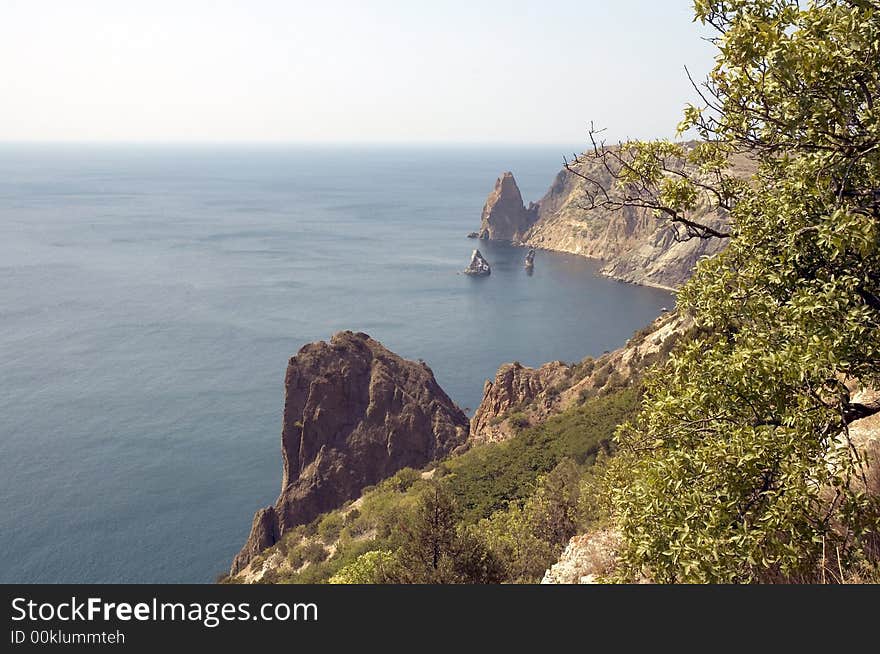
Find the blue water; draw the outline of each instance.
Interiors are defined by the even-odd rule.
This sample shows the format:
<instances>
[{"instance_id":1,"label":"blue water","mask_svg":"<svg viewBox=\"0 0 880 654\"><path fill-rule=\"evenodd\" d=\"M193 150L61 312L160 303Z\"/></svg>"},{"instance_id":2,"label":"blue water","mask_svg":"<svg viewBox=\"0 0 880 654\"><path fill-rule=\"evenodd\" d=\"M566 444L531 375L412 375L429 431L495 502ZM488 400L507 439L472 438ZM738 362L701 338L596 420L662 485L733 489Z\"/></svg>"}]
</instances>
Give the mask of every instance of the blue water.
<instances>
[{"instance_id":1,"label":"blue water","mask_svg":"<svg viewBox=\"0 0 880 654\"><path fill-rule=\"evenodd\" d=\"M426 359L451 398L470 411L478 404L484 380L503 362L515 360L532 365L555 359L574 360L617 347L673 300L666 292L623 284L597 276L595 263L572 256L540 252L531 278L522 269L522 249L479 242L494 269L490 278L473 279L459 274L475 244L464 235L477 227L484 199L501 170L513 169L526 200L540 198L561 165L562 148L379 148L84 146L4 146L0 147L0 570L0 582L210 582L227 567L247 535L254 510L275 500L280 482L279 438L285 362L304 344L345 328L365 331L405 357Z\"/></svg>"}]
</instances>

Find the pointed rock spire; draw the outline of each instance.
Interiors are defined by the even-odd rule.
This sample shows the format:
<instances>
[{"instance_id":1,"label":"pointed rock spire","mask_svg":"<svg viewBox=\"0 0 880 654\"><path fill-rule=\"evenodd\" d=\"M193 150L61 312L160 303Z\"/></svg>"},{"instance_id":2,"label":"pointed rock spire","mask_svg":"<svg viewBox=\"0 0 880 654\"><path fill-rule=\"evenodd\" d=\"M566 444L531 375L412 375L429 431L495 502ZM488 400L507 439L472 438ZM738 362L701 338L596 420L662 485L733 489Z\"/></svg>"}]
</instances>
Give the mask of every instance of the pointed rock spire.
<instances>
[{"instance_id":1,"label":"pointed rock spire","mask_svg":"<svg viewBox=\"0 0 880 654\"><path fill-rule=\"evenodd\" d=\"M538 206L531 203L527 209L524 205L521 193L511 172L506 171L496 181L494 189L489 195L483 208L479 238L518 242L522 240L526 233L537 220Z\"/></svg>"},{"instance_id":2,"label":"pointed rock spire","mask_svg":"<svg viewBox=\"0 0 880 654\"><path fill-rule=\"evenodd\" d=\"M489 264L478 249L474 249L470 262L468 266L464 271L465 275L485 276L491 274L491 269Z\"/></svg>"}]
</instances>

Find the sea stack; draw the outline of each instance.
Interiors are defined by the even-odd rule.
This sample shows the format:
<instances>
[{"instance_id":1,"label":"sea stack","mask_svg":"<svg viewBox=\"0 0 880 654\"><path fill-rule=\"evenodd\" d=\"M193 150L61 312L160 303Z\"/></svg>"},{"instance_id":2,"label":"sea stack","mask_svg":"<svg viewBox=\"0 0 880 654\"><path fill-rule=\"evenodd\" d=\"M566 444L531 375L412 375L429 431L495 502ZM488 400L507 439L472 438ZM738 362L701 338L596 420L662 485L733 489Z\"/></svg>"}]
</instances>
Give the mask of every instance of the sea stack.
<instances>
[{"instance_id":1,"label":"sea stack","mask_svg":"<svg viewBox=\"0 0 880 654\"><path fill-rule=\"evenodd\" d=\"M508 171L503 173L496 181L494 189L489 195L482 211L479 235L481 239L503 240L517 243L521 242L525 235L536 221L538 216L538 207L532 202L527 209L524 205L522 196L512 173Z\"/></svg>"},{"instance_id":2,"label":"sea stack","mask_svg":"<svg viewBox=\"0 0 880 654\"><path fill-rule=\"evenodd\" d=\"M489 264L478 249L474 249L470 262L468 266L464 271L464 274L475 276L487 276L492 272Z\"/></svg>"},{"instance_id":3,"label":"sea stack","mask_svg":"<svg viewBox=\"0 0 880 654\"><path fill-rule=\"evenodd\" d=\"M535 248L530 248L526 256L524 265L526 270L533 270L534 266Z\"/></svg>"},{"instance_id":4,"label":"sea stack","mask_svg":"<svg viewBox=\"0 0 880 654\"><path fill-rule=\"evenodd\" d=\"M404 467L419 468L430 461L440 459L467 441L469 420L439 386L427 364L401 358L364 333L339 332L328 342L308 343L289 362L285 378L285 394L281 442L283 473L281 492L275 504L257 512L247 541L231 566L231 575L240 571L263 550L274 545L289 528L306 523L360 495L363 488L385 479Z\"/></svg>"}]
</instances>

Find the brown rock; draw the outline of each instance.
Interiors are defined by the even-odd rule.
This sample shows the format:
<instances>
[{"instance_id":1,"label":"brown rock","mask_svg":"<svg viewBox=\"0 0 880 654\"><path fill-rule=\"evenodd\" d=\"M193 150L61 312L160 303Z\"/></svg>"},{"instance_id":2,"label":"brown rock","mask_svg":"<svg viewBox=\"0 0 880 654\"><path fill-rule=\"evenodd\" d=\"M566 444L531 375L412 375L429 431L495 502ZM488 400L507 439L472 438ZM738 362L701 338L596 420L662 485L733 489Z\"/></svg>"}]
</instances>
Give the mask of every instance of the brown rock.
<instances>
[{"instance_id":1,"label":"brown rock","mask_svg":"<svg viewBox=\"0 0 880 654\"><path fill-rule=\"evenodd\" d=\"M246 566L248 562L265 549L275 544L281 536L278 530L278 522L274 507L270 506L256 512L248 539L245 545L233 561L230 572L234 574Z\"/></svg>"},{"instance_id":2,"label":"brown rock","mask_svg":"<svg viewBox=\"0 0 880 654\"><path fill-rule=\"evenodd\" d=\"M872 413L865 417L851 422L848 427L849 437L852 443L862 455L864 463L864 481L867 486L858 489L872 495L880 496L880 391L871 387L861 388L851 399Z\"/></svg>"},{"instance_id":3,"label":"brown rock","mask_svg":"<svg viewBox=\"0 0 880 654\"><path fill-rule=\"evenodd\" d=\"M474 249L469 264L463 272L467 275L476 276L487 276L491 274L491 268L487 260L483 256L479 249Z\"/></svg>"},{"instance_id":4,"label":"brown rock","mask_svg":"<svg viewBox=\"0 0 880 654\"><path fill-rule=\"evenodd\" d=\"M620 210L598 208L588 211L583 207L591 205L587 194L597 189L581 177L564 169L559 172L545 195L536 203L530 203L528 210L522 206L522 199L511 174L506 172L498 181L483 210L480 234L482 238L514 241L531 247L570 253L603 261L602 274L624 281L675 290L692 276L694 267L701 257L711 256L723 249L727 241L720 239L677 239L677 228L667 220L654 216L650 210L631 208ZM576 167L577 172L609 188L615 184L613 178L600 162L588 160ZM727 227L727 219L702 200L694 215L699 221L721 231ZM754 163L740 155L731 160L731 171L737 175L748 176L754 171Z\"/></svg>"},{"instance_id":5,"label":"brown rock","mask_svg":"<svg viewBox=\"0 0 880 654\"><path fill-rule=\"evenodd\" d=\"M649 366L667 356L672 347L693 324L691 318L683 318L676 312L663 314L635 336L623 347L603 355L594 361L589 358L574 366L558 361L545 364L538 368L529 368L517 363L503 365L499 369L494 380L485 382L483 398L471 421L470 442L474 443L502 441L514 436L518 430L511 418L523 419L530 425L538 425L548 418L584 401L585 398L628 385Z\"/></svg>"},{"instance_id":6,"label":"brown rock","mask_svg":"<svg viewBox=\"0 0 880 654\"><path fill-rule=\"evenodd\" d=\"M571 253L600 260L604 263L602 274L625 281L671 289L677 288L689 279L697 262L701 257L714 255L726 245L726 240L697 238L684 241L676 239L676 227L664 219L656 217L647 209L626 208L622 210L596 209L587 212L583 207L588 205L587 192L594 191L585 180L563 169L538 204L538 218L523 240L529 246ZM589 161L580 165L579 173L610 187L614 184L613 178L599 163ZM716 214L706 207L700 217L702 222L719 229L725 228L725 218Z\"/></svg>"},{"instance_id":7,"label":"brown rock","mask_svg":"<svg viewBox=\"0 0 880 654\"><path fill-rule=\"evenodd\" d=\"M483 208L479 238L520 242L537 218L537 206L530 204L529 209L524 206L522 197L512 173L508 171L503 173L496 181L494 189L489 195Z\"/></svg>"},{"instance_id":8,"label":"brown rock","mask_svg":"<svg viewBox=\"0 0 880 654\"><path fill-rule=\"evenodd\" d=\"M533 404L542 396L544 406L549 409L553 399L545 396L547 391L568 378L569 366L560 361L545 364L538 369L525 367L518 363L506 364L500 367L493 381L485 381L483 398L471 422L471 442L494 442L507 439L514 434L514 429L509 420L509 413ZM529 406L529 414L534 413L539 407Z\"/></svg>"},{"instance_id":9,"label":"brown rock","mask_svg":"<svg viewBox=\"0 0 880 654\"><path fill-rule=\"evenodd\" d=\"M259 552L275 543L287 529L308 522L358 496L364 487L378 482L405 467L418 467L444 456L467 440L468 419L441 389L428 365L403 359L363 333L345 332L336 333L329 342L307 344L289 362L285 379L285 396L282 435L283 480L281 492L274 506L257 512L249 539L233 563L230 574L237 573Z\"/></svg>"}]
</instances>

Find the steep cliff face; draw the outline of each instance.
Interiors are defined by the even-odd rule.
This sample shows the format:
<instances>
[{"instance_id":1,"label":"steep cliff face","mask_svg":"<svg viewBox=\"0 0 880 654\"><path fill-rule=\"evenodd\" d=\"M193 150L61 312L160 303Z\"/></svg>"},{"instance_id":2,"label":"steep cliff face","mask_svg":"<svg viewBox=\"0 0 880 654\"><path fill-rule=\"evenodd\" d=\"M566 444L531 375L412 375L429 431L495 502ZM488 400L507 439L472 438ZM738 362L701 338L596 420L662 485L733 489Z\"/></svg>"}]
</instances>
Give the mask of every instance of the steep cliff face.
<instances>
[{"instance_id":1,"label":"steep cliff face","mask_svg":"<svg viewBox=\"0 0 880 654\"><path fill-rule=\"evenodd\" d=\"M482 211L479 238L520 242L526 233L537 220L537 207L532 203L528 208L524 206L521 194L512 173L508 171L503 173L496 181L494 189L489 195Z\"/></svg>"},{"instance_id":2,"label":"steep cliff face","mask_svg":"<svg viewBox=\"0 0 880 654\"><path fill-rule=\"evenodd\" d=\"M523 366L517 362L500 366L494 380L485 382L482 400L471 421L471 441L476 442L493 442L505 440L513 433L508 419L510 415L528 407L530 414L544 409L550 412L553 408L553 398L548 396L547 391L570 378L570 366L560 361L545 364L537 369Z\"/></svg>"},{"instance_id":3,"label":"steep cliff face","mask_svg":"<svg viewBox=\"0 0 880 654\"><path fill-rule=\"evenodd\" d=\"M529 206L527 220L520 218L513 222L503 218L509 211L499 211L497 219L493 208L498 204L499 186L509 173L499 179L484 208L480 237L512 241L533 247L575 254L604 261L603 274L625 281L675 290L689 278L697 261L702 257L713 255L723 248L727 241L719 239L704 239L676 240L676 227L665 219L656 217L648 210L630 208L618 211L602 209L587 210L587 182L564 169L558 174L544 197ZM612 187L613 180L607 170L597 162L588 161L580 165L580 172L608 187ZM717 230L724 227L727 219L704 206L702 210L698 207L696 218ZM731 160L731 172L745 176L752 172L753 164L744 158ZM522 206L522 200L517 189L516 194L509 190L505 206Z\"/></svg>"},{"instance_id":4,"label":"steep cliff face","mask_svg":"<svg viewBox=\"0 0 880 654\"><path fill-rule=\"evenodd\" d=\"M627 208L619 211L601 209L585 210L587 185L583 179L563 169L557 176L549 191L538 203L538 220L523 239L530 246L571 253L602 260L605 264L602 273L624 281L672 289L677 288L687 280L699 258L720 252L726 242L720 239L704 239L676 240L676 226L644 209ZM585 163L580 172L610 187L613 181L608 172L597 164ZM725 219L705 208L698 219L716 229L724 227Z\"/></svg>"},{"instance_id":5,"label":"steep cliff face","mask_svg":"<svg viewBox=\"0 0 880 654\"><path fill-rule=\"evenodd\" d=\"M643 370L668 355L674 345L693 325L692 321L673 312L664 314L631 338L623 348L602 355L598 359L588 358L578 363L568 364L558 361L545 364L538 368L525 367L518 363L506 364L500 367L494 379L485 381L483 398L471 421L470 440L474 443L503 441L515 435L519 427L541 423L550 416L566 410L586 398L625 387Z\"/></svg>"},{"instance_id":6,"label":"steep cliff face","mask_svg":"<svg viewBox=\"0 0 880 654\"><path fill-rule=\"evenodd\" d=\"M404 467L417 467L446 455L467 440L468 419L439 386L427 365L401 358L364 333L340 332L329 341L307 344L289 362L285 379L285 395L282 434L283 479L281 492L274 506L257 511L247 542L232 564L231 573L236 574L258 553L274 544L287 529L307 522L357 496L365 486L374 484Z\"/></svg>"}]
</instances>

